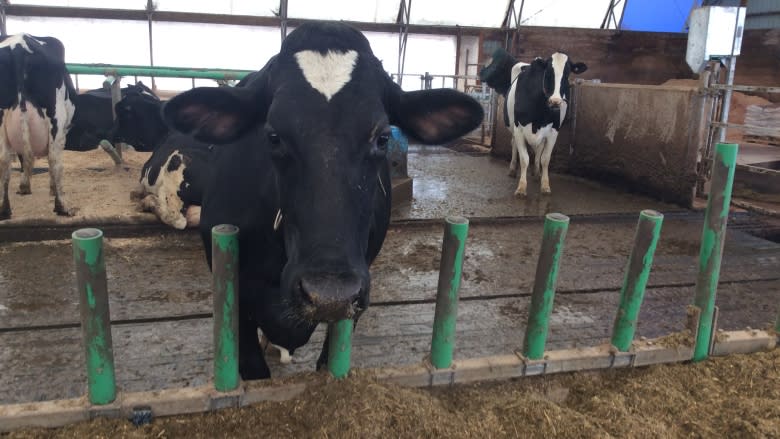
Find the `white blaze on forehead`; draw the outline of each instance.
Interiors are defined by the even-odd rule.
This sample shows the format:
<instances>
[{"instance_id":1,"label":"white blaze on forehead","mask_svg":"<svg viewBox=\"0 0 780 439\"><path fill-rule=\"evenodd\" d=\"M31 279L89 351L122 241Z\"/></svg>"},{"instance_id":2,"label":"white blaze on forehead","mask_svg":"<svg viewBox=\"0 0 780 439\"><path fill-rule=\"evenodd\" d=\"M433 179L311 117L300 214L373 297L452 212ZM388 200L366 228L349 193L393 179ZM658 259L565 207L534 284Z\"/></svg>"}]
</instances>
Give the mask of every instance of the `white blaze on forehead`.
<instances>
[{"instance_id":1,"label":"white blaze on forehead","mask_svg":"<svg viewBox=\"0 0 780 439\"><path fill-rule=\"evenodd\" d=\"M20 46L26 50L27 52L32 53L32 51L29 47L26 40L25 41L25 36L37 42L42 45L46 43L33 38L26 34L16 34L8 37L4 40L0 42L0 48L8 47L13 50L16 46Z\"/></svg>"},{"instance_id":2,"label":"white blaze on forehead","mask_svg":"<svg viewBox=\"0 0 780 439\"><path fill-rule=\"evenodd\" d=\"M550 99L558 98L559 99L563 99L560 94L561 84L562 79L566 65L568 61L568 56L561 53L557 52L552 55L552 64L554 72L554 91Z\"/></svg>"},{"instance_id":3,"label":"white blaze on forehead","mask_svg":"<svg viewBox=\"0 0 780 439\"><path fill-rule=\"evenodd\" d=\"M328 51L325 55L315 51L305 50L296 53L295 58L305 78L313 88L323 94L328 101L348 83L351 79L358 55L356 51L352 50L345 52Z\"/></svg>"}]
</instances>

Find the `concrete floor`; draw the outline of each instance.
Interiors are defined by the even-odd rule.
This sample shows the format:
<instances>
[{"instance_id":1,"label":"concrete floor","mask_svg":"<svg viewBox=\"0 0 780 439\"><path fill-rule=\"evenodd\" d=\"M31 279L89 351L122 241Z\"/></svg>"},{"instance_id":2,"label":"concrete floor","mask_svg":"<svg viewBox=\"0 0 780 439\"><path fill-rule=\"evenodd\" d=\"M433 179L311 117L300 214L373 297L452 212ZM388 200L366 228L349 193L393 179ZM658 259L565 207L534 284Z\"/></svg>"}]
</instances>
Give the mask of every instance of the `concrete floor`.
<instances>
[{"instance_id":1,"label":"concrete floor","mask_svg":"<svg viewBox=\"0 0 780 439\"><path fill-rule=\"evenodd\" d=\"M411 202L397 207L392 214L394 219L442 218L448 215L458 215L474 217L539 216L552 212L574 215L639 212L644 209L655 209L662 212L679 211L680 207L654 200L648 197L626 193L622 187L611 187L580 178L566 175L550 174L552 195L540 195L538 179L529 176L528 197L520 198L513 196L518 180L508 176L508 162L483 154L473 154L459 153L442 147L412 145L409 150L408 161L408 175L413 178L413 198Z\"/></svg>"},{"instance_id":2,"label":"concrete floor","mask_svg":"<svg viewBox=\"0 0 780 439\"><path fill-rule=\"evenodd\" d=\"M550 211L572 215L629 214L610 217L573 219L567 238L550 331L549 348L592 346L608 339L638 212L646 207L669 213L683 209L575 177L551 175L552 196L538 196L539 181L530 179L529 198L514 198L515 180L506 176L508 163L484 155L476 156L436 147L411 147L408 172L414 179L414 199L393 212L395 220L437 218L452 214L480 217L540 216ZM112 318L120 321L112 327L119 384L124 390L134 391L205 384L211 373L212 355L211 282L197 234L170 230L134 238L106 237L106 255ZM84 395L83 357L69 239L3 243L0 252L0 404ZM353 364L356 368L419 363L429 348L441 237L441 224L393 224L379 258L372 267L372 306L363 317L353 339ZM541 220L472 224L464 262L456 357L467 358L511 352L518 348L523 333L541 234ZM780 299L780 245L744 233L736 228L729 228L718 296L722 328L766 327L774 321ZM636 336L658 337L684 328L686 308L693 296L701 223L700 215L680 215L665 222ZM297 352L290 367L271 362L275 376L282 376L312 369L324 333L318 329L311 342Z\"/></svg>"}]
</instances>

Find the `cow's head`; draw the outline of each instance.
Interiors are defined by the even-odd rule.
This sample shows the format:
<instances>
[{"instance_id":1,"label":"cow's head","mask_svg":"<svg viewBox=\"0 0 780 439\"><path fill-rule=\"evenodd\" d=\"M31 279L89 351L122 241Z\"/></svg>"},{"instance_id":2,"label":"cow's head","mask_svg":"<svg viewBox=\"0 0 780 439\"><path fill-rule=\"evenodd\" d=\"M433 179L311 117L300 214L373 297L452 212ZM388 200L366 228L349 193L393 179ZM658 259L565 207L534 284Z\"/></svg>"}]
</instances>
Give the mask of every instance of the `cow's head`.
<instances>
[{"instance_id":1,"label":"cow's head","mask_svg":"<svg viewBox=\"0 0 780 439\"><path fill-rule=\"evenodd\" d=\"M490 87L494 89L503 96L506 96L511 87L512 80L515 79L511 77L512 68L517 62L515 58L511 56L509 52L502 48L499 48L495 50L489 63L480 70L479 74L480 80L484 82Z\"/></svg>"},{"instance_id":2,"label":"cow's head","mask_svg":"<svg viewBox=\"0 0 780 439\"><path fill-rule=\"evenodd\" d=\"M116 117L112 138L114 142L124 142L132 145L139 151L153 151L164 139L168 132L168 128L161 116L161 101L150 89L139 82L134 86L128 87L125 96L115 105Z\"/></svg>"},{"instance_id":3,"label":"cow's head","mask_svg":"<svg viewBox=\"0 0 780 439\"><path fill-rule=\"evenodd\" d=\"M174 97L164 108L164 116L170 125L207 143L224 144L238 139L251 130L261 130L257 148L268 148L277 178L287 261L282 274L280 295L293 306L295 314L311 321L330 321L347 317L367 306L370 281L367 267L373 255L368 255L370 233L379 234L381 244L389 214L389 184L380 182L388 173L386 154L391 124L398 126L411 137L425 144L439 144L450 141L474 129L481 121L484 112L478 102L464 94L448 89L405 92L391 80L372 51L366 38L355 29L341 23L308 23L300 26L284 40L279 54L270 60L262 70L236 88L197 88ZM266 212L272 219L277 212Z\"/></svg>"},{"instance_id":4,"label":"cow's head","mask_svg":"<svg viewBox=\"0 0 780 439\"><path fill-rule=\"evenodd\" d=\"M548 105L552 108L556 109L561 107L564 102L568 102L569 96L569 73L579 74L587 70L587 66L583 62L572 63L566 54L561 52L556 52L550 57L545 60L538 58L532 63L532 69L542 69L542 89Z\"/></svg>"}]
</instances>

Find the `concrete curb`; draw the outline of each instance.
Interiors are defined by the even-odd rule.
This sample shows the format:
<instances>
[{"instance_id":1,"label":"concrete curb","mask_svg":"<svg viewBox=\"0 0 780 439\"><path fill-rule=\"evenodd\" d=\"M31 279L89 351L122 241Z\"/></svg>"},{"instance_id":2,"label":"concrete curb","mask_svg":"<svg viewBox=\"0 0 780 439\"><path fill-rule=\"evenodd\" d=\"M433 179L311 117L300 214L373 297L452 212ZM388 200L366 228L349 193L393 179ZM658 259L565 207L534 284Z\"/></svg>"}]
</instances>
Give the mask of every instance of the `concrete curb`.
<instances>
[{"instance_id":1,"label":"concrete curb","mask_svg":"<svg viewBox=\"0 0 780 439\"><path fill-rule=\"evenodd\" d=\"M215 391L212 384L196 387L119 394L116 401L106 406L91 406L84 397L73 399L4 405L0 405L0 432L33 427L54 428L99 417L130 418L137 409L148 409L156 417L206 412L229 407L240 407L264 401L284 401L292 399L304 392L311 381L307 379L297 383L251 382L242 383L236 391L222 393ZM650 340L636 343L630 352L617 352L607 344L595 347L548 351L543 360L528 360L517 354L502 355L453 361L453 367L438 370L423 362L417 365L366 370L369 374L384 382L411 387L425 387L466 383L587 370L645 366L655 364L684 362L692 358L693 347L687 346L663 346ZM773 350L779 344L775 332L759 330L719 332L713 348L713 357Z\"/></svg>"}]
</instances>

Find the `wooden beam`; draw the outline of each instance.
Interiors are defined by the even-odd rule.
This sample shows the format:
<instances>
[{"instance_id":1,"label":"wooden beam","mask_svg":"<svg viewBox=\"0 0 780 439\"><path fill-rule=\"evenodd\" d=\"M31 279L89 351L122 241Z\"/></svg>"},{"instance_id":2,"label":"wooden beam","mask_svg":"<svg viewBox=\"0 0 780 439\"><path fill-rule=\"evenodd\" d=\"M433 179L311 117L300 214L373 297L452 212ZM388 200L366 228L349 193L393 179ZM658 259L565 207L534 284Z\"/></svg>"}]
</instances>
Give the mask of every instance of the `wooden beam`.
<instances>
[{"instance_id":1,"label":"wooden beam","mask_svg":"<svg viewBox=\"0 0 780 439\"><path fill-rule=\"evenodd\" d=\"M120 394L116 401L108 407L92 406L83 398L5 405L0 406L0 432L33 427L53 428L98 417L131 417L137 406L149 406L154 416L168 416L212 411L221 408L245 406L263 401L285 401L299 396L313 380L310 375L295 382L272 380L261 382L244 382L235 392L217 393L211 383L202 386ZM380 381L411 387L425 387L515 378L544 374L571 372L583 370L640 367L652 364L677 363L689 360L692 352L690 346L670 346L644 342L635 345L630 353L617 353L605 346L549 351L543 360L531 361L514 354L501 355L455 361L451 368L437 370L425 362L415 365L365 370ZM716 355L767 351L776 348L775 335L765 331L734 331L719 334L723 341L716 343Z\"/></svg>"}]
</instances>

